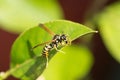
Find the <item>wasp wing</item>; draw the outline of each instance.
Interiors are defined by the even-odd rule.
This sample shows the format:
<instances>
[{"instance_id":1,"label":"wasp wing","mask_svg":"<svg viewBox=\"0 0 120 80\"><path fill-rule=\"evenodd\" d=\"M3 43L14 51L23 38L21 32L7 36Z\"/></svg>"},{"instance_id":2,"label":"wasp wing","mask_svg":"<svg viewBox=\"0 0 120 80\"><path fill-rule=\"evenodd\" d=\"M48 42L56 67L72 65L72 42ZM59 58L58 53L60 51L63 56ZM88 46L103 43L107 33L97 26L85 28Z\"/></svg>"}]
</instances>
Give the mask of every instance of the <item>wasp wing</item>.
<instances>
[{"instance_id":1,"label":"wasp wing","mask_svg":"<svg viewBox=\"0 0 120 80\"><path fill-rule=\"evenodd\" d=\"M48 41L43 43L38 44L33 47L32 47L31 51L32 50L38 47L49 43L54 41L55 40L50 40L52 41Z\"/></svg>"},{"instance_id":2,"label":"wasp wing","mask_svg":"<svg viewBox=\"0 0 120 80\"><path fill-rule=\"evenodd\" d=\"M53 36L56 34L49 29L43 24L39 24L39 26L45 30L47 32Z\"/></svg>"}]
</instances>

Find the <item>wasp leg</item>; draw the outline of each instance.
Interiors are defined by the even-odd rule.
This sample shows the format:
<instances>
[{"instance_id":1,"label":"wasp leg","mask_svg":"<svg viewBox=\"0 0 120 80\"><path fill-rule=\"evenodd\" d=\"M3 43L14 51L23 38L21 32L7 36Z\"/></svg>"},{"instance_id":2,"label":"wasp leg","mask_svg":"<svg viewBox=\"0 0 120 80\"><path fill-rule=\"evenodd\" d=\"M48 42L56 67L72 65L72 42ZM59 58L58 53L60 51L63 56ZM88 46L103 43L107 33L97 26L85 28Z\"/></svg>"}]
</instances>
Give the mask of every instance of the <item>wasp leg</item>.
<instances>
[{"instance_id":1,"label":"wasp leg","mask_svg":"<svg viewBox=\"0 0 120 80\"><path fill-rule=\"evenodd\" d=\"M48 57L46 57L46 69L48 66Z\"/></svg>"},{"instance_id":2,"label":"wasp leg","mask_svg":"<svg viewBox=\"0 0 120 80\"><path fill-rule=\"evenodd\" d=\"M67 38L67 43L65 44L70 45L71 45L71 39L70 39L68 34L66 34Z\"/></svg>"},{"instance_id":3,"label":"wasp leg","mask_svg":"<svg viewBox=\"0 0 120 80\"><path fill-rule=\"evenodd\" d=\"M57 49L57 47L55 47L56 52L57 51L65 54L65 52Z\"/></svg>"},{"instance_id":4,"label":"wasp leg","mask_svg":"<svg viewBox=\"0 0 120 80\"><path fill-rule=\"evenodd\" d=\"M46 59L46 69L48 65L48 52L44 53L43 54L43 55Z\"/></svg>"},{"instance_id":5,"label":"wasp leg","mask_svg":"<svg viewBox=\"0 0 120 80\"><path fill-rule=\"evenodd\" d=\"M71 41L68 37L68 45L71 45Z\"/></svg>"}]
</instances>

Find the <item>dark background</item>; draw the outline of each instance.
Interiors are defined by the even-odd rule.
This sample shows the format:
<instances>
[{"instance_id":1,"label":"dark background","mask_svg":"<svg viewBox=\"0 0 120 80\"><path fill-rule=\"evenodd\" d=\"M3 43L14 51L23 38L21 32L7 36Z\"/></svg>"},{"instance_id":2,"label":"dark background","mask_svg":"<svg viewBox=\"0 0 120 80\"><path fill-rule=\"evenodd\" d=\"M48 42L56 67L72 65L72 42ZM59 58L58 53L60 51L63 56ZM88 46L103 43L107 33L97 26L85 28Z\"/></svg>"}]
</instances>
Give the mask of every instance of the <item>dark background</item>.
<instances>
[{"instance_id":1,"label":"dark background","mask_svg":"<svg viewBox=\"0 0 120 80\"><path fill-rule=\"evenodd\" d=\"M119 77L120 71L120 64L114 60L105 47L99 34L99 33L95 35L94 36L92 40L92 51L95 58L95 62L93 66L89 75L90 75L93 80L120 80L120 75ZM62 7L63 11L64 11L65 19L81 23L84 23L86 19L91 17L95 13L103 9L107 6L113 3L118 0L59 0L59 2ZM11 46L16 38L19 36L16 34L9 33L1 29L0 30L0 62L0 71L5 71L9 69L10 56L10 52ZM11 76L6 80L18 80ZM82 79L85 80L89 80L86 78Z\"/></svg>"}]
</instances>

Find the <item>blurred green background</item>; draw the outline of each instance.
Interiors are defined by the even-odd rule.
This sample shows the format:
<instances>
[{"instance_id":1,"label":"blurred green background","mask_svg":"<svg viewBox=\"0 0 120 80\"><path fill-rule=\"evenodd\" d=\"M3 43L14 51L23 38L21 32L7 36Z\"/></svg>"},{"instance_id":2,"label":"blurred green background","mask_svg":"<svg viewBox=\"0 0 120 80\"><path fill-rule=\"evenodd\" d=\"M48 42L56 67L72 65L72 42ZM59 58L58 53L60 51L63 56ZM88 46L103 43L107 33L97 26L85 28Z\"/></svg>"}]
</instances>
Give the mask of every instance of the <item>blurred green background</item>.
<instances>
[{"instance_id":1,"label":"blurred green background","mask_svg":"<svg viewBox=\"0 0 120 80\"><path fill-rule=\"evenodd\" d=\"M120 75L119 77L120 71L120 53L119 49L120 45L120 40L119 36L120 32L120 23L119 25L120 19L120 2L117 0L91 0L93 1L87 0L35 0L1 0L0 3L0 56L0 72L5 71L9 69L10 57L10 52L11 46L14 41L18 36L18 35L26 29L33 27L41 23L49 21L61 19L65 19L81 23L85 25L94 29L98 29L99 33L94 35L87 35L75 40L73 43L74 45L65 49L66 54L61 54L61 53L54 56L54 57L50 62L49 66L43 74L43 75L38 78L45 78L45 80L120 80ZM11 76L7 79L9 80L19 80Z\"/></svg>"}]
</instances>

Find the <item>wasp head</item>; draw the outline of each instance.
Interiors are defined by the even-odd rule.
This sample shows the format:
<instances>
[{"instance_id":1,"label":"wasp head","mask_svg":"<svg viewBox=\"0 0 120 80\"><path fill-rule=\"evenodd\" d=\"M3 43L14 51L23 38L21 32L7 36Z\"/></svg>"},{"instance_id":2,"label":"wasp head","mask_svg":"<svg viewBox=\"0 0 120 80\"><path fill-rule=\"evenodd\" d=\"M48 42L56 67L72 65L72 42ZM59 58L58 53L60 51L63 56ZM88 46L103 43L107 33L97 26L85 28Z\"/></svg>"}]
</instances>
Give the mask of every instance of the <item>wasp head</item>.
<instances>
[{"instance_id":1,"label":"wasp head","mask_svg":"<svg viewBox=\"0 0 120 80\"><path fill-rule=\"evenodd\" d=\"M64 44L70 44L70 41L67 35L63 34L62 34L60 38L62 42L63 40Z\"/></svg>"}]
</instances>

